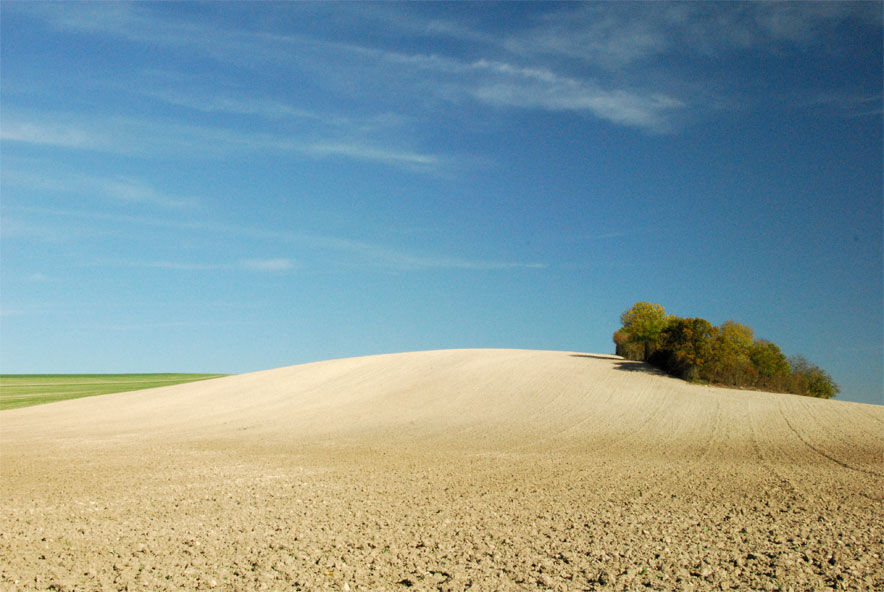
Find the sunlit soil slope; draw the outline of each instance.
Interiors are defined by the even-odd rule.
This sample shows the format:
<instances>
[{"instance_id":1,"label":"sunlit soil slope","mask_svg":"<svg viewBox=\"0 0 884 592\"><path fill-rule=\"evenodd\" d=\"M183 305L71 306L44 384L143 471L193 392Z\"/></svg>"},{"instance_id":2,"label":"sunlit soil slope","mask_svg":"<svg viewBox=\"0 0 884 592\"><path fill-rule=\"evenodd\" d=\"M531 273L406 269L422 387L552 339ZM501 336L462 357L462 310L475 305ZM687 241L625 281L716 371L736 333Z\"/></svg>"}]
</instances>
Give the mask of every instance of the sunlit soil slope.
<instances>
[{"instance_id":1,"label":"sunlit soil slope","mask_svg":"<svg viewBox=\"0 0 884 592\"><path fill-rule=\"evenodd\" d=\"M0 412L0 587L10 590L56 589L377 590L814 589L884 590L882 559L884 407L693 385L661 375L645 365L608 356L563 352L508 350L450 350L337 360L143 391L82 399Z\"/></svg>"}]
</instances>

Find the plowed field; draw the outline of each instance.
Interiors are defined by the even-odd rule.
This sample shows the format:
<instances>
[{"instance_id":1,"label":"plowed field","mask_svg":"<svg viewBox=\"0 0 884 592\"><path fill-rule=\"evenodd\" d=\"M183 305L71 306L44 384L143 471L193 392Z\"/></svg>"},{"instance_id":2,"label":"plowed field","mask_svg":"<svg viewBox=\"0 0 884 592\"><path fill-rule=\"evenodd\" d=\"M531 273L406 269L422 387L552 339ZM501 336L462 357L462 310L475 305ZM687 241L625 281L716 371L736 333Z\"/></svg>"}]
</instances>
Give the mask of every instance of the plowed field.
<instances>
[{"instance_id":1,"label":"plowed field","mask_svg":"<svg viewBox=\"0 0 884 592\"><path fill-rule=\"evenodd\" d=\"M0 412L0 588L8 590L644 590L884 590L882 526L884 519L884 407L693 385L660 375L644 364L588 354L514 350L449 350L337 360L148 390L68 401Z\"/></svg>"}]
</instances>

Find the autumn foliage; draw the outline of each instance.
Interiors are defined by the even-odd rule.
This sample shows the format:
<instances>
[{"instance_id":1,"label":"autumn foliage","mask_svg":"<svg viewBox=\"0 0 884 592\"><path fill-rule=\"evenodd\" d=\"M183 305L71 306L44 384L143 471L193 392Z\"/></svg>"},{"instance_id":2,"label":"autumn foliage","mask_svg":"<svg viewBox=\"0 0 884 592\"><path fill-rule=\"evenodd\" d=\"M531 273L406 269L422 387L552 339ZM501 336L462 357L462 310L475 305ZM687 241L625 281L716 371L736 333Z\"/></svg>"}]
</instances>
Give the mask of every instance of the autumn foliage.
<instances>
[{"instance_id":1,"label":"autumn foliage","mask_svg":"<svg viewBox=\"0 0 884 592\"><path fill-rule=\"evenodd\" d=\"M787 392L821 398L832 398L840 389L826 372L799 356L788 360L776 344L755 337L751 327L729 320L717 328L703 318L681 318L667 314L662 306L647 302L638 302L621 315L622 326L613 336L617 354L631 360L647 361L674 376L691 381L780 392Z\"/></svg>"}]
</instances>

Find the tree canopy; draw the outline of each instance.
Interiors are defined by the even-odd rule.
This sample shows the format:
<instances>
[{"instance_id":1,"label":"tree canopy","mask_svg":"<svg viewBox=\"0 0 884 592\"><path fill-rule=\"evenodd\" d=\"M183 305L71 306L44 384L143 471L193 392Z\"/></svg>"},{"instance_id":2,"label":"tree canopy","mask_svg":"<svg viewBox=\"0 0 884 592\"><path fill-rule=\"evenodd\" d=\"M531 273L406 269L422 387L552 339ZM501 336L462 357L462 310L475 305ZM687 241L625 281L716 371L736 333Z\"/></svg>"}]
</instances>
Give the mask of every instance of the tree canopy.
<instances>
[{"instance_id":1,"label":"tree canopy","mask_svg":"<svg viewBox=\"0 0 884 592\"><path fill-rule=\"evenodd\" d=\"M688 380L733 387L744 387L779 392L787 392L827 399L835 396L840 388L825 371L800 356L788 359L774 342L755 338L754 332L749 326L729 320L717 328L703 318L681 318L666 314L663 306L648 302L638 302L620 316L622 327L615 332L613 337L618 355L631 360L647 361L672 375Z\"/></svg>"},{"instance_id":2,"label":"tree canopy","mask_svg":"<svg viewBox=\"0 0 884 592\"><path fill-rule=\"evenodd\" d=\"M621 315L622 329L629 337L630 341L642 344L644 348L644 355L645 359L649 358L653 353L655 347L659 341L660 335L667 326L669 321L663 306L647 302L638 302Z\"/></svg>"}]
</instances>

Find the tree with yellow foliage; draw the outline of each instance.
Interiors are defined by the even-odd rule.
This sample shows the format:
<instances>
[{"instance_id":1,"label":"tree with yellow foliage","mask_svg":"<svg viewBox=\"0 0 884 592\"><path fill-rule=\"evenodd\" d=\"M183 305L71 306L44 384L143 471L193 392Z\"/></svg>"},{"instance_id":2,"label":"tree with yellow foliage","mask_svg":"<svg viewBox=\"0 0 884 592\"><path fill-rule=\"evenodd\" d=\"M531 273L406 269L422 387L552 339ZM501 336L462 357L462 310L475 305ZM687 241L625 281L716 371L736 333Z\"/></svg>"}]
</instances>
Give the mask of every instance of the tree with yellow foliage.
<instances>
[{"instance_id":1,"label":"tree with yellow foliage","mask_svg":"<svg viewBox=\"0 0 884 592\"><path fill-rule=\"evenodd\" d=\"M788 392L822 398L831 398L839 391L839 387L826 372L801 357L788 360L773 342L755 339L753 330L749 326L728 320L718 328L701 318L680 318L667 315L663 306L648 302L638 302L621 314L622 327L613 334L617 354L630 360L647 361L672 375L692 381L700 381L734 387L745 387Z\"/></svg>"},{"instance_id":2,"label":"tree with yellow foliage","mask_svg":"<svg viewBox=\"0 0 884 592\"><path fill-rule=\"evenodd\" d=\"M640 360L648 361L656 349L660 336L669 323L669 318L666 314L663 306L648 302L638 302L620 316L623 325L621 331L621 339L626 343L641 344L642 348Z\"/></svg>"}]
</instances>

